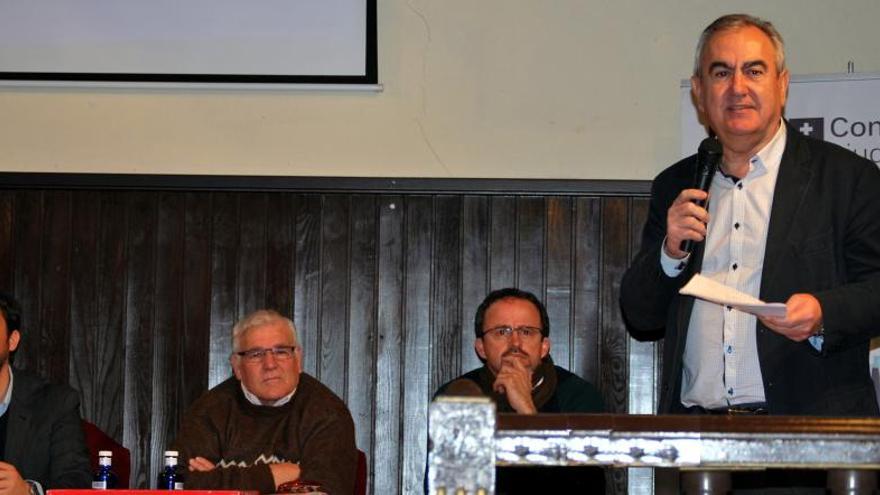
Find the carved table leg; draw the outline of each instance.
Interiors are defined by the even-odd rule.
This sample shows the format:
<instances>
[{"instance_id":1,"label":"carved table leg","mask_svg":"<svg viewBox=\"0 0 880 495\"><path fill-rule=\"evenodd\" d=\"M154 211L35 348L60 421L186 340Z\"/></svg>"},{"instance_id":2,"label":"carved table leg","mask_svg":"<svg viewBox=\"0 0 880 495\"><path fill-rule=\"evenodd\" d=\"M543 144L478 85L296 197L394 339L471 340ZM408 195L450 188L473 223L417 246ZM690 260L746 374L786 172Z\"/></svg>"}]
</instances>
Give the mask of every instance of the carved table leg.
<instances>
[{"instance_id":1,"label":"carved table leg","mask_svg":"<svg viewBox=\"0 0 880 495\"><path fill-rule=\"evenodd\" d=\"M726 495L731 489L731 481L730 472L726 471L688 471L681 471L681 486L682 492L686 495Z\"/></svg>"},{"instance_id":2,"label":"carved table leg","mask_svg":"<svg viewBox=\"0 0 880 495\"><path fill-rule=\"evenodd\" d=\"M827 487L832 495L869 495L875 493L878 487L877 472L872 470L852 470L838 469L836 470L829 470L827 474Z\"/></svg>"}]
</instances>

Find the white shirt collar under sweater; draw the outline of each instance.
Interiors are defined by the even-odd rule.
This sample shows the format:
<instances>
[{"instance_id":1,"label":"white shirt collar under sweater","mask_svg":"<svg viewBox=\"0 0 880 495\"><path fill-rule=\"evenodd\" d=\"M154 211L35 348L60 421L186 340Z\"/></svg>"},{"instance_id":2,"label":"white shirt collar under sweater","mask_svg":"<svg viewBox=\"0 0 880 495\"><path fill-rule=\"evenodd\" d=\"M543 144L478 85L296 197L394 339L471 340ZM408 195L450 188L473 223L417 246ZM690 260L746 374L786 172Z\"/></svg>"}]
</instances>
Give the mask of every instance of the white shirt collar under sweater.
<instances>
[{"instance_id":1,"label":"white shirt collar under sweater","mask_svg":"<svg viewBox=\"0 0 880 495\"><path fill-rule=\"evenodd\" d=\"M258 406L278 407L288 403L296 392L296 387L292 392L285 396L271 403L265 403L247 389L242 381L240 383L242 391L246 399L252 404Z\"/></svg>"}]
</instances>

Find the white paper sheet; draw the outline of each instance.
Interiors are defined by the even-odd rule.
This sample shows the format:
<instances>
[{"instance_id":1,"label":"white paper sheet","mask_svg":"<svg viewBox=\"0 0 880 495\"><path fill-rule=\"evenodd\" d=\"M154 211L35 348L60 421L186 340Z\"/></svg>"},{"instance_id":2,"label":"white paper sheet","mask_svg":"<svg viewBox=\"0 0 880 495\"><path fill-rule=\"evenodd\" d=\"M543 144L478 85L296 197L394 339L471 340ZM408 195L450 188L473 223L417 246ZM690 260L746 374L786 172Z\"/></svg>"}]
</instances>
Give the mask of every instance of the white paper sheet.
<instances>
[{"instance_id":1,"label":"white paper sheet","mask_svg":"<svg viewBox=\"0 0 880 495\"><path fill-rule=\"evenodd\" d=\"M718 304L733 307L741 311L760 316L786 317L786 308L784 303L766 303L754 297L705 277L699 274L695 274L688 283L678 291L684 295L689 295Z\"/></svg>"}]
</instances>

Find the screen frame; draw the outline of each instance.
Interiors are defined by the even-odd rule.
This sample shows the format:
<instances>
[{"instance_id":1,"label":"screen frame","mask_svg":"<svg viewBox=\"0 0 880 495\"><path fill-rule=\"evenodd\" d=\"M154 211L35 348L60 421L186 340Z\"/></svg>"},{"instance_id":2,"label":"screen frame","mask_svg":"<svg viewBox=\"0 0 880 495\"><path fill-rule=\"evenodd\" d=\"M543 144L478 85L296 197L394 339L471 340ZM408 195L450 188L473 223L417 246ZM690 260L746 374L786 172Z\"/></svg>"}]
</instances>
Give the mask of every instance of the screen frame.
<instances>
[{"instance_id":1,"label":"screen frame","mask_svg":"<svg viewBox=\"0 0 880 495\"><path fill-rule=\"evenodd\" d=\"M378 85L377 0L364 0L366 5L365 28L365 61L363 73L355 75L301 74L218 74L170 73L76 72L60 72L48 71L32 72L0 71L0 81L11 82L19 82L32 81L36 82L81 83L91 82L108 83L163 83L186 84L192 83L208 85L239 84L249 84L339 86L349 86Z\"/></svg>"}]
</instances>

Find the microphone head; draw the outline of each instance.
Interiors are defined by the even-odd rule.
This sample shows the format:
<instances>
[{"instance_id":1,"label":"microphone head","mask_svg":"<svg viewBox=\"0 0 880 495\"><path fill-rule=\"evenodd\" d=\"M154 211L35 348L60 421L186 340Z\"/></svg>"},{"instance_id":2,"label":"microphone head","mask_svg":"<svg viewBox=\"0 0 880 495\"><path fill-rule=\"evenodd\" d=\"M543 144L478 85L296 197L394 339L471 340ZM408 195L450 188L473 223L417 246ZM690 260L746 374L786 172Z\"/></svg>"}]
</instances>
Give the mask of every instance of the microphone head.
<instances>
[{"instance_id":1,"label":"microphone head","mask_svg":"<svg viewBox=\"0 0 880 495\"><path fill-rule=\"evenodd\" d=\"M708 137L701 141L698 149L698 153L702 154L706 153L711 154L723 154L723 150L720 141L715 137Z\"/></svg>"},{"instance_id":2,"label":"microphone head","mask_svg":"<svg viewBox=\"0 0 880 495\"><path fill-rule=\"evenodd\" d=\"M714 137L707 137L700 143L697 155L697 177L695 183L695 188L701 189L707 192L711 177L721 162L723 155L723 150L719 141Z\"/></svg>"}]
</instances>

